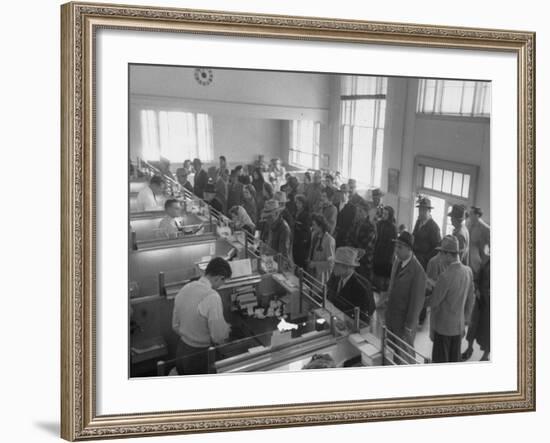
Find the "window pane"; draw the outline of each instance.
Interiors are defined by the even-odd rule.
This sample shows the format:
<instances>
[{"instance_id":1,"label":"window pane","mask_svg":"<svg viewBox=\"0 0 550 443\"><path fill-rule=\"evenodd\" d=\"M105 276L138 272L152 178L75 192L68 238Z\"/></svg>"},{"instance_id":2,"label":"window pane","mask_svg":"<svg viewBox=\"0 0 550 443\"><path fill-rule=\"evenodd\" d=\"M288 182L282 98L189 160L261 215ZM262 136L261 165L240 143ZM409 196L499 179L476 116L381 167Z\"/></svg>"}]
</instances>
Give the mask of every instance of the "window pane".
<instances>
[{"instance_id":1,"label":"window pane","mask_svg":"<svg viewBox=\"0 0 550 443\"><path fill-rule=\"evenodd\" d=\"M362 95L385 94L387 89L387 78L382 77L362 76L342 76L342 87L341 91L343 95Z\"/></svg>"},{"instance_id":2,"label":"window pane","mask_svg":"<svg viewBox=\"0 0 550 443\"><path fill-rule=\"evenodd\" d=\"M464 92L462 102L461 113L464 115L472 115L474 103L474 96L476 88L475 87L475 82L467 82L464 87Z\"/></svg>"},{"instance_id":3,"label":"window pane","mask_svg":"<svg viewBox=\"0 0 550 443\"><path fill-rule=\"evenodd\" d=\"M378 107L378 118L377 127L380 128L384 128L385 122L386 102L386 100L377 100L376 103Z\"/></svg>"},{"instance_id":4,"label":"window pane","mask_svg":"<svg viewBox=\"0 0 550 443\"><path fill-rule=\"evenodd\" d=\"M142 110L140 115L141 119L142 156L146 160L157 161L160 157L160 150L158 140L158 125L156 112L152 110Z\"/></svg>"},{"instance_id":5,"label":"window pane","mask_svg":"<svg viewBox=\"0 0 550 443\"><path fill-rule=\"evenodd\" d=\"M443 178L442 192L449 193L451 193L451 189L453 173L451 172L453 171L445 170L444 169Z\"/></svg>"},{"instance_id":6,"label":"window pane","mask_svg":"<svg viewBox=\"0 0 550 443\"><path fill-rule=\"evenodd\" d=\"M373 129L371 128L354 127L352 143L353 149L352 153L353 159L351 167L351 177L356 178L358 181L366 183L371 183L372 157Z\"/></svg>"},{"instance_id":7,"label":"window pane","mask_svg":"<svg viewBox=\"0 0 550 443\"><path fill-rule=\"evenodd\" d=\"M427 167L427 165L424 169L424 187L430 189L432 188L432 184L433 180L434 170L432 167Z\"/></svg>"},{"instance_id":8,"label":"window pane","mask_svg":"<svg viewBox=\"0 0 550 443\"><path fill-rule=\"evenodd\" d=\"M468 174L464 174L464 177L462 189L462 197L467 198L469 198L470 177L470 175Z\"/></svg>"},{"instance_id":9,"label":"window pane","mask_svg":"<svg viewBox=\"0 0 550 443\"><path fill-rule=\"evenodd\" d=\"M433 189L441 192L442 188L443 174L443 170L435 167L434 172Z\"/></svg>"},{"instance_id":10,"label":"window pane","mask_svg":"<svg viewBox=\"0 0 550 443\"><path fill-rule=\"evenodd\" d=\"M344 171L345 175L350 176L350 168L349 164L350 150L351 126L345 125L342 129L342 139L343 143L342 148L342 170Z\"/></svg>"},{"instance_id":11,"label":"window pane","mask_svg":"<svg viewBox=\"0 0 550 443\"><path fill-rule=\"evenodd\" d=\"M354 124L360 126L369 127L373 128L374 124L375 100L355 100L355 109Z\"/></svg>"},{"instance_id":12,"label":"window pane","mask_svg":"<svg viewBox=\"0 0 550 443\"><path fill-rule=\"evenodd\" d=\"M460 107L462 94L462 90L463 82L455 81L444 81L443 86L443 94L441 104L441 113L456 114L460 113Z\"/></svg>"},{"instance_id":13,"label":"window pane","mask_svg":"<svg viewBox=\"0 0 550 443\"><path fill-rule=\"evenodd\" d=\"M374 165L375 163L374 172L374 176L373 181L371 184L375 186L380 186L381 182L382 166L382 158L384 138L384 129L376 129L376 147Z\"/></svg>"},{"instance_id":14,"label":"window pane","mask_svg":"<svg viewBox=\"0 0 550 443\"><path fill-rule=\"evenodd\" d=\"M452 190L452 194L460 196L462 193L462 188L463 174L461 173L455 172L453 173Z\"/></svg>"},{"instance_id":15,"label":"window pane","mask_svg":"<svg viewBox=\"0 0 550 443\"><path fill-rule=\"evenodd\" d=\"M423 113L431 113L470 116L486 116L490 115L490 96L491 86L489 82L482 82L451 80L434 80L422 79L419 83L417 102L417 111Z\"/></svg>"}]
</instances>

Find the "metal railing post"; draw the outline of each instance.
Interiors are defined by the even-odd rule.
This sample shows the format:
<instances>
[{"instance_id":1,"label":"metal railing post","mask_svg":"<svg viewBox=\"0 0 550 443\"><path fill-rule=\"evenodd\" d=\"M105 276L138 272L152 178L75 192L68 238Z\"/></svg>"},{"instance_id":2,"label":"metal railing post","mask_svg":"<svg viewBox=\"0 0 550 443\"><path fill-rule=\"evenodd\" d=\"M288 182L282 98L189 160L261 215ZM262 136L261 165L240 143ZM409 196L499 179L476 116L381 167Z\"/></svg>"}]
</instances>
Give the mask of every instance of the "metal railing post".
<instances>
[{"instance_id":1,"label":"metal railing post","mask_svg":"<svg viewBox=\"0 0 550 443\"><path fill-rule=\"evenodd\" d=\"M246 231L243 231L245 239L245 258L248 258L249 256L249 250L248 252L249 242L248 235Z\"/></svg>"},{"instance_id":2,"label":"metal railing post","mask_svg":"<svg viewBox=\"0 0 550 443\"><path fill-rule=\"evenodd\" d=\"M323 286L323 295L322 308L324 309L326 308L327 294L327 286L325 283Z\"/></svg>"},{"instance_id":3,"label":"metal railing post","mask_svg":"<svg viewBox=\"0 0 550 443\"><path fill-rule=\"evenodd\" d=\"M157 376L165 376L166 374L166 366L165 361L161 360L157 361Z\"/></svg>"},{"instance_id":4,"label":"metal railing post","mask_svg":"<svg viewBox=\"0 0 550 443\"><path fill-rule=\"evenodd\" d=\"M159 296L166 296L165 285L165 276L164 272L159 272L158 279L158 288Z\"/></svg>"},{"instance_id":5,"label":"metal railing post","mask_svg":"<svg viewBox=\"0 0 550 443\"><path fill-rule=\"evenodd\" d=\"M131 233L131 241L133 251L138 249L137 244L136 233L137 232L133 231Z\"/></svg>"},{"instance_id":6,"label":"metal railing post","mask_svg":"<svg viewBox=\"0 0 550 443\"><path fill-rule=\"evenodd\" d=\"M207 353L208 361L208 373L215 373L215 367L214 367L216 359L215 360L216 351L215 347L211 346L208 349Z\"/></svg>"},{"instance_id":7,"label":"metal railing post","mask_svg":"<svg viewBox=\"0 0 550 443\"><path fill-rule=\"evenodd\" d=\"M335 338L336 336L336 317L332 315L330 317L330 329L331 333Z\"/></svg>"},{"instance_id":8,"label":"metal railing post","mask_svg":"<svg viewBox=\"0 0 550 443\"><path fill-rule=\"evenodd\" d=\"M356 306L354 308L354 320L355 326L354 324L355 330L355 332L359 332L360 330L360 308Z\"/></svg>"},{"instance_id":9,"label":"metal railing post","mask_svg":"<svg viewBox=\"0 0 550 443\"><path fill-rule=\"evenodd\" d=\"M384 367L385 363L385 359L386 343L386 338L387 330L386 332L386 327L385 324L382 328L381 348L382 360L382 364Z\"/></svg>"},{"instance_id":10,"label":"metal railing post","mask_svg":"<svg viewBox=\"0 0 550 443\"><path fill-rule=\"evenodd\" d=\"M299 287L299 312L301 315L303 308L303 302L302 298L303 286L303 270L300 266L298 269Z\"/></svg>"}]
</instances>

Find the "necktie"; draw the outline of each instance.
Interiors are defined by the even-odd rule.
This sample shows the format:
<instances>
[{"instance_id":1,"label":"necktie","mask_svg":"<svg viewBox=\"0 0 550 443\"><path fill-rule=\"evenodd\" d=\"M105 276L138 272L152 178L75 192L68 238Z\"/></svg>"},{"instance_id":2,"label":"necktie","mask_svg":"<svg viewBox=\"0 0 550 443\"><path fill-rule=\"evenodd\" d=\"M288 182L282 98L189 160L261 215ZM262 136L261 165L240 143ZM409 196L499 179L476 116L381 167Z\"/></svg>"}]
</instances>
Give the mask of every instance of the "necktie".
<instances>
[{"instance_id":1,"label":"necktie","mask_svg":"<svg viewBox=\"0 0 550 443\"><path fill-rule=\"evenodd\" d=\"M344 285L344 283L343 285L344 281L343 278L340 278L338 285L337 293L339 294L341 291Z\"/></svg>"}]
</instances>

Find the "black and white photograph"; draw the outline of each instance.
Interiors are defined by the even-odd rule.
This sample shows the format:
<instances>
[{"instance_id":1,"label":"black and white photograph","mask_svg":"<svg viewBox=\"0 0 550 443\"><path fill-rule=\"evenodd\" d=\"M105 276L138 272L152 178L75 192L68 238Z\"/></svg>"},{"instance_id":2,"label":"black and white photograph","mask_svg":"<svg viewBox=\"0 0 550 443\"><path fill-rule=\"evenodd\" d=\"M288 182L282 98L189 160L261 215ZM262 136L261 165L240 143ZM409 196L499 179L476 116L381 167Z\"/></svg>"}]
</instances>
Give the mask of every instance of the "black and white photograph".
<instances>
[{"instance_id":1,"label":"black and white photograph","mask_svg":"<svg viewBox=\"0 0 550 443\"><path fill-rule=\"evenodd\" d=\"M129 377L147 377L318 369L421 364L480 364L491 360L490 221L491 82L477 79L420 78L340 73L275 71L214 67L129 64L128 299Z\"/></svg>"}]
</instances>

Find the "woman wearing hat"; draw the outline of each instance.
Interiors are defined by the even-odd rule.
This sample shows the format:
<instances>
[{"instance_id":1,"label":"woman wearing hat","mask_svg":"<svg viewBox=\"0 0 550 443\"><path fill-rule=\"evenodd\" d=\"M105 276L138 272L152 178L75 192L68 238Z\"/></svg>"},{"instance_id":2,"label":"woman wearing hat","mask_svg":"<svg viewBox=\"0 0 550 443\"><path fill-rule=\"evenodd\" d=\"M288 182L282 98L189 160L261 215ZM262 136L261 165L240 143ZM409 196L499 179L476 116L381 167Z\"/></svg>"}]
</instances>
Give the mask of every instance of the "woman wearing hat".
<instances>
[{"instance_id":1,"label":"woman wearing hat","mask_svg":"<svg viewBox=\"0 0 550 443\"><path fill-rule=\"evenodd\" d=\"M273 189L270 184L266 182L263 175L261 170L257 168L252 173L252 184L254 187L256 192L255 194L257 210L258 210L258 219L260 218L265 202L273 197Z\"/></svg>"},{"instance_id":2,"label":"woman wearing hat","mask_svg":"<svg viewBox=\"0 0 550 443\"><path fill-rule=\"evenodd\" d=\"M393 251L394 247L393 242L397 236L397 231L394 213L394 209L390 206L384 206L382 213L382 218L377 224L377 235L374 248L373 267L375 278L375 283L379 290L386 291L388 287L394 256Z\"/></svg>"},{"instance_id":3,"label":"woman wearing hat","mask_svg":"<svg viewBox=\"0 0 550 443\"><path fill-rule=\"evenodd\" d=\"M283 209L277 200L272 199L265 202L261 218L264 223L264 228L262 234L262 240L272 249L287 259L289 263L292 263L291 232L287 223L281 215Z\"/></svg>"},{"instance_id":4,"label":"woman wearing hat","mask_svg":"<svg viewBox=\"0 0 550 443\"><path fill-rule=\"evenodd\" d=\"M355 271L360 265L359 261L364 251L349 247L341 247L336 249L334 260L334 266L332 274L327 284L328 294L328 298L334 305L348 316L353 317L354 308L359 306L361 319L367 321L371 317L375 310L375 304L373 294L371 288L363 285L355 275Z\"/></svg>"}]
</instances>

